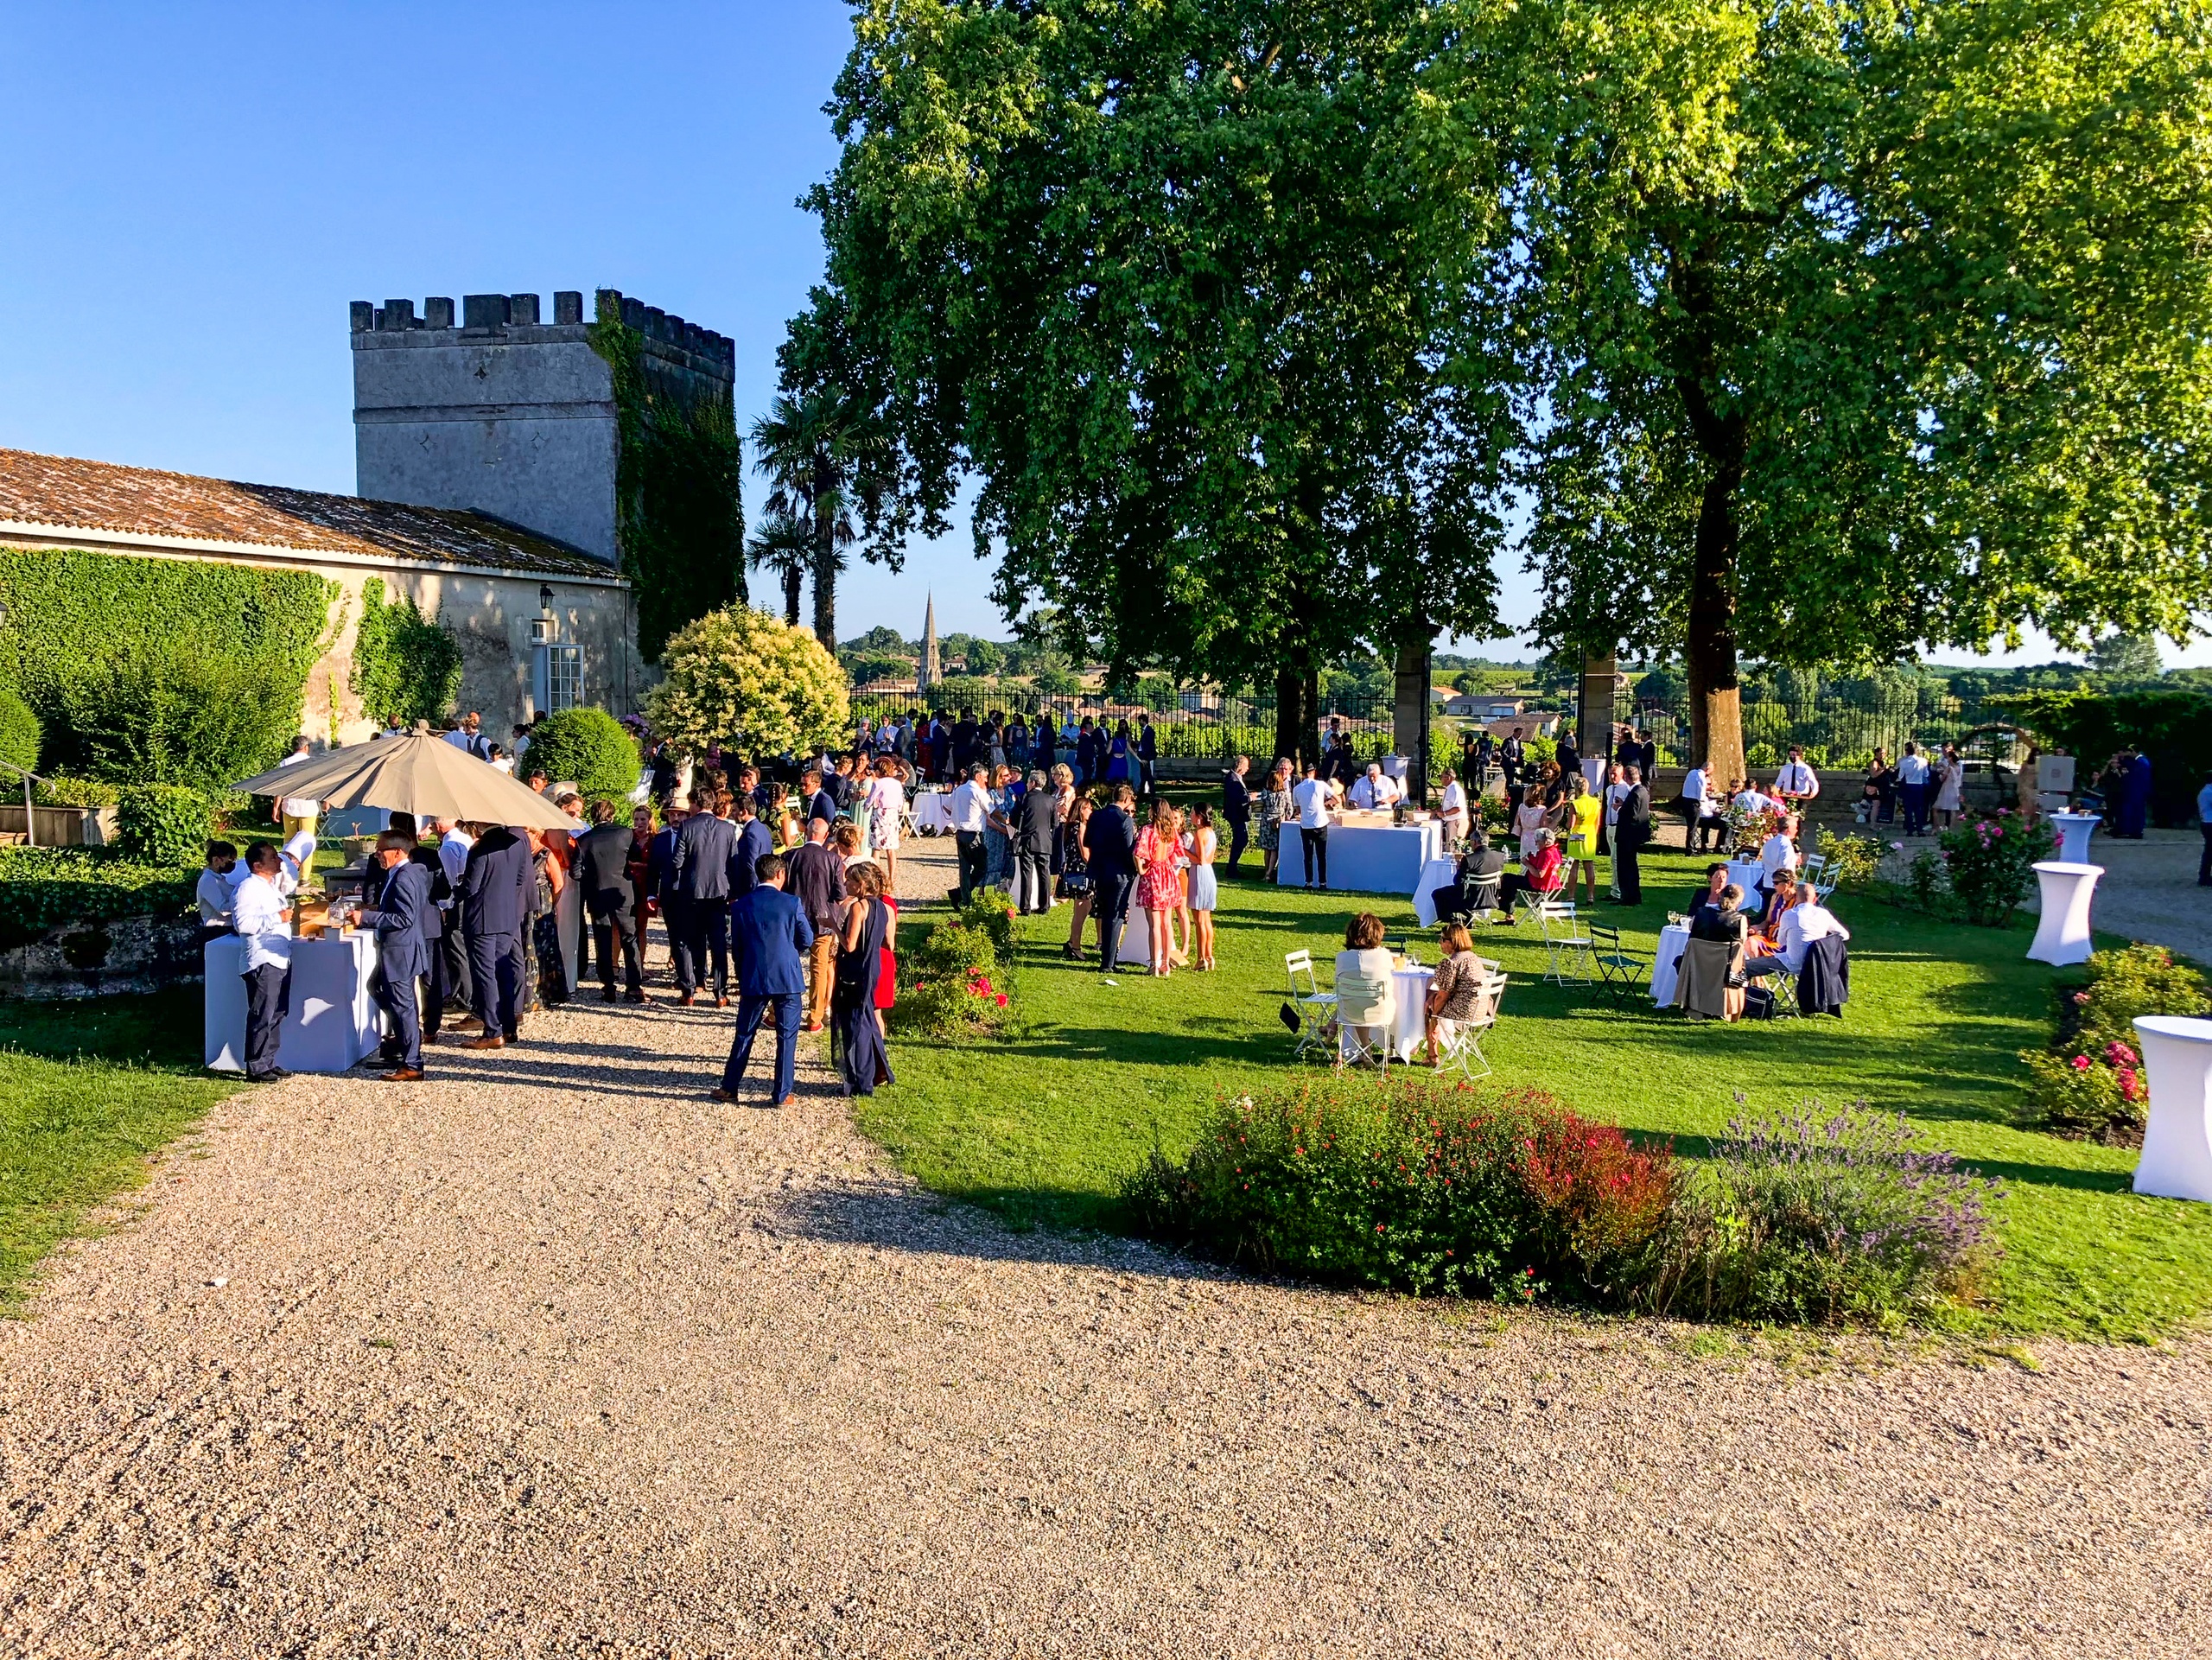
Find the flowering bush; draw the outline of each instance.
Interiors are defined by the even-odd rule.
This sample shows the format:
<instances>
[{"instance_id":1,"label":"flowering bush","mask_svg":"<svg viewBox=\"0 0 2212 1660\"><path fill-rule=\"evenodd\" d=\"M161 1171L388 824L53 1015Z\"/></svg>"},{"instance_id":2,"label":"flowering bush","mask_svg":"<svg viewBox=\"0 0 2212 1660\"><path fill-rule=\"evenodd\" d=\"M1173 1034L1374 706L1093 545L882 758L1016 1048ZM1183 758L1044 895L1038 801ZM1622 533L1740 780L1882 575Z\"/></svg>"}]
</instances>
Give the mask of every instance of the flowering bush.
<instances>
[{"instance_id":1,"label":"flowering bush","mask_svg":"<svg viewBox=\"0 0 2212 1660\"><path fill-rule=\"evenodd\" d=\"M1823 827L1816 832L1816 851L1827 861L1825 876L1840 888L1860 889L1875 875L1883 857L1883 844L1874 836L1838 836Z\"/></svg>"},{"instance_id":2,"label":"flowering bush","mask_svg":"<svg viewBox=\"0 0 2212 1660\"><path fill-rule=\"evenodd\" d=\"M1618 1129L1580 1119L1541 1091L1503 1092L1412 1078L1384 1084L1333 1077L1254 1091L1217 1103L1191 1155L1179 1165L1157 1153L1126 1185L1123 1196L1141 1232L1255 1268L1379 1288L1534 1300L1551 1293L1606 1301L1623 1301L1665 1218L1679 1180L1669 1149L1634 1146Z\"/></svg>"},{"instance_id":3,"label":"flowering bush","mask_svg":"<svg viewBox=\"0 0 2212 1660\"><path fill-rule=\"evenodd\" d=\"M950 919L932 926L913 946L899 953L900 989L891 1017L899 1030L917 1035L946 1037L993 1033L1003 1027L1012 1010L1013 910L995 889L981 892Z\"/></svg>"},{"instance_id":4,"label":"flowering bush","mask_svg":"<svg viewBox=\"0 0 2212 1660\"><path fill-rule=\"evenodd\" d=\"M1999 1252L1986 1205L1998 1186L1960 1169L1953 1154L1933 1148L1902 1117L1872 1113L1861 1103L1830 1117L1810 1103L1796 1112L1730 1126L1669 1215L1668 1233L1641 1300L1656 1311L1749 1320L1893 1324L1974 1294Z\"/></svg>"},{"instance_id":5,"label":"flowering bush","mask_svg":"<svg viewBox=\"0 0 2212 1660\"><path fill-rule=\"evenodd\" d=\"M995 966L1011 969L1014 947L1014 925L1017 913L1001 889L985 887L972 894L967 905L955 909L954 920L958 925L979 932L989 939Z\"/></svg>"},{"instance_id":6,"label":"flowering bush","mask_svg":"<svg viewBox=\"0 0 2212 1660\"><path fill-rule=\"evenodd\" d=\"M2145 1014L2200 1016L2212 1011L2212 995L2202 974L2179 963L2164 947L2138 944L2118 951L2097 952L2088 963L2083 980L2061 983L2057 1027L2048 1051L2021 1053L2029 1072L2030 1120L2036 1126L2070 1138L2086 1138L2113 1145L2139 1146L2144 1133L2149 1097L2132 1022Z\"/></svg>"},{"instance_id":7,"label":"flowering bush","mask_svg":"<svg viewBox=\"0 0 2212 1660\"><path fill-rule=\"evenodd\" d=\"M1767 841L1781 829L1784 816L1778 811L1732 805L1724 808L1720 816L1727 830L1732 851L1755 855L1763 849Z\"/></svg>"},{"instance_id":8,"label":"flowering bush","mask_svg":"<svg viewBox=\"0 0 2212 1660\"><path fill-rule=\"evenodd\" d=\"M2056 832L2013 809L2005 808L1942 832L1939 841L1946 880L1966 919L1980 925L2003 926L2036 882L2032 865L2052 856L2058 844Z\"/></svg>"}]
</instances>

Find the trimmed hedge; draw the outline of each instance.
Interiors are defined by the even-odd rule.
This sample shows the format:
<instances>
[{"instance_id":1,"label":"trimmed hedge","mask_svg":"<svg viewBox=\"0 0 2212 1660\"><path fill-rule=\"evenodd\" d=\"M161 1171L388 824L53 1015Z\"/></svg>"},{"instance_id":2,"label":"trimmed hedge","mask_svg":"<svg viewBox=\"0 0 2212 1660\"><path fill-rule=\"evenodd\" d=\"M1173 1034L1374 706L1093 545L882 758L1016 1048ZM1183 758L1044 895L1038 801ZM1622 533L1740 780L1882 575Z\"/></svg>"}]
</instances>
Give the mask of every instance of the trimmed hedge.
<instances>
[{"instance_id":1,"label":"trimmed hedge","mask_svg":"<svg viewBox=\"0 0 2212 1660\"><path fill-rule=\"evenodd\" d=\"M14 949L66 923L92 923L125 917L168 918L181 915L193 906L196 871L132 862L101 849L0 846L0 950Z\"/></svg>"},{"instance_id":2,"label":"trimmed hedge","mask_svg":"<svg viewBox=\"0 0 2212 1660\"><path fill-rule=\"evenodd\" d=\"M638 746L620 722L601 708L577 707L544 716L535 723L521 768L522 773L543 771L554 783L571 779L586 798L625 798L638 783L641 765Z\"/></svg>"},{"instance_id":3,"label":"trimmed hedge","mask_svg":"<svg viewBox=\"0 0 2212 1660\"><path fill-rule=\"evenodd\" d=\"M0 550L0 598L11 615L0 673L28 703L44 726L44 769L130 781L219 785L274 762L300 722L303 691L328 621L336 585L315 575L214 562L157 559L64 549Z\"/></svg>"}]
</instances>

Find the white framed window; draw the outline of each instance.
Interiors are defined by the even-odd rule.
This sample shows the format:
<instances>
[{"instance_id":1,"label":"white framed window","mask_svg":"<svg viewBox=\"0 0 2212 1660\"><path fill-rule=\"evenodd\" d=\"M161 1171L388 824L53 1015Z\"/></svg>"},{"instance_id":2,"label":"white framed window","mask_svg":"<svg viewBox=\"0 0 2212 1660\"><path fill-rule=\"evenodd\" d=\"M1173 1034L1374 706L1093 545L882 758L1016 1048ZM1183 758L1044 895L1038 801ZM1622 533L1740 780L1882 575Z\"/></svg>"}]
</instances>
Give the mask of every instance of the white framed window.
<instances>
[{"instance_id":1,"label":"white framed window","mask_svg":"<svg viewBox=\"0 0 2212 1660\"><path fill-rule=\"evenodd\" d=\"M555 644L548 648L547 709L550 712L577 707L582 703L582 668L580 646Z\"/></svg>"}]
</instances>

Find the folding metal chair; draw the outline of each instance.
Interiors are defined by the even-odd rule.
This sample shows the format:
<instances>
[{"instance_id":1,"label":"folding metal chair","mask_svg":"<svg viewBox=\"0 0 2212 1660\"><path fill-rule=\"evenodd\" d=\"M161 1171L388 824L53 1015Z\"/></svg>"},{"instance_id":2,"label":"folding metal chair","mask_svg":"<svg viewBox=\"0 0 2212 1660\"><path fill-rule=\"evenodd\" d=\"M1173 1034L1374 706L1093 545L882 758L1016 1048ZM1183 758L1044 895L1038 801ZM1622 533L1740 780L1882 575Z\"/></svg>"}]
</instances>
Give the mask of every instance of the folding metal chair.
<instances>
[{"instance_id":1,"label":"folding metal chair","mask_svg":"<svg viewBox=\"0 0 2212 1660\"><path fill-rule=\"evenodd\" d=\"M1648 976L1652 959L1624 949L1618 926L1592 924L1587 929L1592 941L1591 957L1596 966L1603 989L1616 1004L1622 1002L1624 995L1633 995Z\"/></svg>"},{"instance_id":2,"label":"folding metal chair","mask_svg":"<svg viewBox=\"0 0 2212 1660\"><path fill-rule=\"evenodd\" d=\"M1303 1057L1310 1047L1325 1042L1323 1028L1333 1014L1338 999L1334 994L1319 989L1310 950L1302 949L1285 954L1290 1002L1299 1019L1294 1059Z\"/></svg>"},{"instance_id":3,"label":"folding metal chair","mask_svg":"<svg viewBox=\"0 0 2212 1660\"><path fill-rule=\"evenodd\" d=\"M1392 1017L1370 1028L1376 1034L1372 1039L1361 1038L1359 1027L1339 1021L1336 1033L1335 1064L1339 1070L1356 1065L1371 1065L1384 1074L1395 1053L1395 1011Z\"/></svg>"},{"instance_id":4,"label":"folding metal chair","mask_svg":"<svg viewBox=\"0 0 2212 1660\"><path fill-rule=\"evenodd\" d=\"M1439 1072L1457 1072L1471 1081L1490 1076L1493 1069L1480 1048L1481 1034L1494 1028L1507 978L1503 971L1492 971L1478 986L1478 995L1484 1012L1478 1017L1459 1024L1453 1034L1440 1042Z\"/></svg>"},{"instance_id":5,"label":"folding metal chair","mask_svg":"<svg viewBox=\"0 0 2212 1660\"><path fill-rule=\"evenodd\" d=\"M1544 978L1561 986L1591 984L1592 939L1579 922L1573 901L1548 900L1537 906L1536 913L1547 950L1548 967Z\"/></svg>"}]
</instances>

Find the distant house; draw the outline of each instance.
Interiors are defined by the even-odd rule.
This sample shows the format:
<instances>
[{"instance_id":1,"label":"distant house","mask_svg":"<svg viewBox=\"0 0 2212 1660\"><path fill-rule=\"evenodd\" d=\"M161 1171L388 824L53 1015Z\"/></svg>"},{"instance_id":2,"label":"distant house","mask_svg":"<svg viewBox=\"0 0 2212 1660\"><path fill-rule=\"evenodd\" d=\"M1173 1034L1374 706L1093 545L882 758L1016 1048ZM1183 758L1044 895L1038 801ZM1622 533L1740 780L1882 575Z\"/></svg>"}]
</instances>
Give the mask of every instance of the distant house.
<instances>
[{"instance_id":1,"label":"distant house","mask_svg":"<svg viewBox=\"0 0 2212 1660\"><path fill-rule=\"evenodd\" d=\"M1487 720L1484 724L1493 737L1501 741L1511 735L1516 728L1521 728L1524 737L1552 737L1555 735L1564 717L1557 712L1516 712L1511 715Z\"/></svg>"},{"instance_id":2,"label":"distant house","mask_svg":"<svg viewBox=\"0 0 2212 1660\"><path fill-rule=\"evenodd\" d=\"M1452 717L1488 721L1511 720L1522 716L1525 709L1524 700L1509 694L1462 693L1452 696L1444 705L1444 714Z\"/></svg>"}]
</instances>

